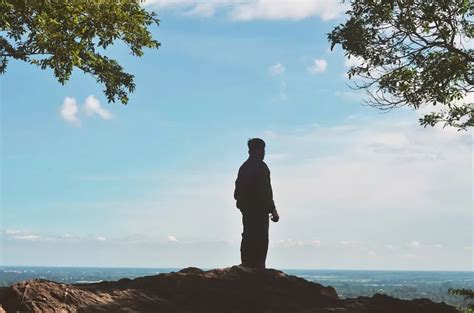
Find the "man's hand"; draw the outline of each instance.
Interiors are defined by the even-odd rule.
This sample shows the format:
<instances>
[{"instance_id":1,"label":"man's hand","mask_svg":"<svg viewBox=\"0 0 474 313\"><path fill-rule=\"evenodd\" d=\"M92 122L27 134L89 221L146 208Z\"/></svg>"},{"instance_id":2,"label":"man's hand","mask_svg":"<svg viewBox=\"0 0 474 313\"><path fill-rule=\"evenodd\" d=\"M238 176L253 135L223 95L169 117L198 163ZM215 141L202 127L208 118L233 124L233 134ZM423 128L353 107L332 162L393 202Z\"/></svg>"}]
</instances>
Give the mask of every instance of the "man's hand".
<instances>
[{"instance_id":1,"label":"man's hand","mask_svg":"<svg viewBox=\"0 0 474 313\"><path fill-rule=\"evenodd\" d=\"M271 220L276 223L277 222L279 221L279 217L280 218L278 213L276 209L275 209L270 213L271 215Z\"/></svg>"}]
</instances>

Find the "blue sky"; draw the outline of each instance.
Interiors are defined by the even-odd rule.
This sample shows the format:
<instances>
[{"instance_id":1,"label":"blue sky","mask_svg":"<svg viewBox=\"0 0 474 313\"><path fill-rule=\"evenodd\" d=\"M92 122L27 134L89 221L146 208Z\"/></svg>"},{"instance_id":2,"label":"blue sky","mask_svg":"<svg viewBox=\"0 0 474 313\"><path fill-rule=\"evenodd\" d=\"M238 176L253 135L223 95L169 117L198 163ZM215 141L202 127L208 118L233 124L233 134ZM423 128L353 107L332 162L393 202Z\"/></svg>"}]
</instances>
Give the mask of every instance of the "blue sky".
<instances>
[{"instance_id":1,"label":"blue sky","mask_svg":"<svg viewBox=\"0 0 474 313\"><path fill-rule=\"evenodd\" d=\"M18 265L223 267L239 263L240 215L231 196L237 169L247 156L246 142L249 137L262 137L267 143L267 163L271 169L276 204L281 214L281 223L272 224L268 266L283 268L416 269L473 270L472 212L472 133L439 127L424 129L416 124L421 113L402 108L385 114L362 104L363 94L350 89L344 73L356 60L347 60L341 50L329 51L326 33L344 18L342 5L337 1L265 2L181 1L149 1L147 7L158 12L162 25L152 28L153 36L163 44L158 50L146 52L143 58L133 58L123 45L118 44L109 51L134 75L137 86L127 106L107 101L95 80L78 72L62 87L50 72L17 62L10 62L6 75L1 78L2 176L0 265Z\"/></svg>"}]
</instances>

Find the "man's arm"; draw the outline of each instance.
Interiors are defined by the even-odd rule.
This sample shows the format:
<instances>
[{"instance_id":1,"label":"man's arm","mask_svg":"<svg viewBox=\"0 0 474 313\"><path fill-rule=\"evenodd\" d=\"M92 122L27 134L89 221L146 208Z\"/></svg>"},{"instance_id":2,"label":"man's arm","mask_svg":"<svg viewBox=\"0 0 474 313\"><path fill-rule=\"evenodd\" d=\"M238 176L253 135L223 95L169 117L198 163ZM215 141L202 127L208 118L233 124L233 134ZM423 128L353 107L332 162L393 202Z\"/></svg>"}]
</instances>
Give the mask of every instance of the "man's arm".
<instances>
[{"instance_id":1,"label":"man's arm","mask_svg":"<svg viewBox=\"0 0 474 313\"><path fill-rule=\"evenodd\" d=\"M264 184L263 189L265 202L267 203L267 207L270 213L271 212L275 209L275 204L274 204L272 188L271 186L270 171L265 163L263 163L264 165Z\"/></svg>"},{"instance_id":2,"label":"man's arm","mask_svg":"<svg viewBox=\"0 0 474 313\"><path fill-rule=\"evenodd\" d=\"M273 193L271 185L270 171L265 163L266 184L265 182L266 197L268 200L268 205L269 213L272 215L271 220L274 222L278 222L279 218L279 215L276 209L273 198Z\"/></svg>"},{"instance_id":3,"label":"man's arm","mask_svg":"<svg viewBox=\"0 0 474 313\"><path fill-rule=\"evenodd\" d=\"M245 168L241 165L238 172L238 176L235 182L234 198L236 201L236 207L242 210L245 205L244 206L246 195L246 188L245 186L247 178L246 180Z\"/></svg>"},{"instance_id":4,"label":"man's arm","mask_svg":"<svg viewBox=\"0 0 474 313\"><path fill-rule=\"evenodd\" d=\"M237 200L239 199L240 191L240 185L239 178L238 176L235 182L234 199Z\"/></svg>"},{"instance_id":5,"label":"man's arm","mask_svg":"<svg viewBox=\"0 0 474 313\"><path fill-rule=\"evenodd\" d=\"M239 200L241 192L241 184L240 180L241 180L240 170L239 168L238 176L235 182L234 198L236 201L236 205L238 209L239 207Z\"/></svg>"}]
</instances>

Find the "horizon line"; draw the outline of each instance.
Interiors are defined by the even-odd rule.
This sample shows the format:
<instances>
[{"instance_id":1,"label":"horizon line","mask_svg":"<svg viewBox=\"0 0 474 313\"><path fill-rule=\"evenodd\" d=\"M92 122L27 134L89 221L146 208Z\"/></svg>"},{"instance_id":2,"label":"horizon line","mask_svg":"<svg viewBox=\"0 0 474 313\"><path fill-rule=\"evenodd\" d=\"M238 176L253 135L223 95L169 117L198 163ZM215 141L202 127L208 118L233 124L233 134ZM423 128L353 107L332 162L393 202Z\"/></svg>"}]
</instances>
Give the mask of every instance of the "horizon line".
<instances>
[{"instance_id":1,"label":"horizon line","mask_svg":"<svg viewBox=\"0 0 474 313\"><path fill-rule=\"evenodd\" d=\"M237 264L229 266L211 268L194 266L178 267L170 267L162 266L158 267L138 266L84 266L62 265L8 265L0 264L0 267L23 267L46 268L73 268L96 269L156 269L181 270L186 268L193 267L198 268L204 271L227 268L237 266ZM398 272L453 272L474 273L474 269L455 270L437 269L362 269L358 268L354 269L342 268L277 268L269 267L265 269L279 270L284 272L289 270L290 271L361 271Z\"/></svg>"}]
</instances>

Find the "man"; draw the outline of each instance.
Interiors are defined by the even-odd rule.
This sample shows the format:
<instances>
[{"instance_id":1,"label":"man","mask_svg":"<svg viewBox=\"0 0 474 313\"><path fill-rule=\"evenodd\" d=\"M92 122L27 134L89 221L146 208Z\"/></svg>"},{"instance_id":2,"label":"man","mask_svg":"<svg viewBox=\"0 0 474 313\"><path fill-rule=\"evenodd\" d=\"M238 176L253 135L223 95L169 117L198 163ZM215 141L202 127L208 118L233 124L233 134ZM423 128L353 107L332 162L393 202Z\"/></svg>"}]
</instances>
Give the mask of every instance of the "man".
<instances>
[{"instance_id":1,"label":"man","mask_svg":"<svg viewBox=\"0 0 474 313\"><path fill-rule=\"evenodd\" d=\"M242 265L247 267L264 269L267 254L269 237L268 233L269 229L269 214L273 222L278 222L279 216L274 204L270 178L270 172L267 166L263 161L265 154L265 142L259 138L248 139L248 149L249 157L240 167L235 185L234 199L237 201L236 206L241 210L243 219L243 229L241 245L241 257Z\"/></svg>"}]
</instances>

